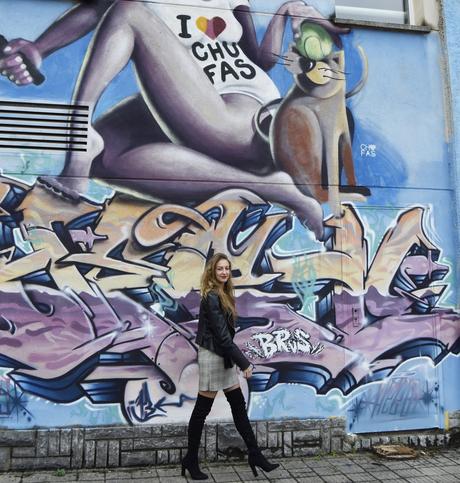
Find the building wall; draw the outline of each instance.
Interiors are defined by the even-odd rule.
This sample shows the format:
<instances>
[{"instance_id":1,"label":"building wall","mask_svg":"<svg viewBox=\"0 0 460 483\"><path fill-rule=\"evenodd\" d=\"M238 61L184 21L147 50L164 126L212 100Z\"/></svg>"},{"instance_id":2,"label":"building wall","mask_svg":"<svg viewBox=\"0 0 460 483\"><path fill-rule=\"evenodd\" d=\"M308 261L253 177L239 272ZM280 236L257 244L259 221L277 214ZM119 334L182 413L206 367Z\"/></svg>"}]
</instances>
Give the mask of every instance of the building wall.
<instances>
[{"instance_id":1,"label":"building wall","mask_svg":"<svg viewBox=\"0 0 460 483\"><path fill-rule=\"evenodd\" d=\"M459 33L458 16L459 18L458 6L455 1L448 0L443 2L444 34L444 38L446 46L446 56L448 64L448 70L447 74L450 86L452 119L450 144L451 148L452 170L456 193L457 206L460 206L460 192L458 188L458 181L460 178L460 163L458 162L460 150L460 103L458 94L460 83L460 48L458 44ZM457 233L460 238L460 222L457 216ZM460 275L460 265L457 263L457 280ZM457 244L457 255L460 248ZM459 255L456 260L460 260Z\"/></svg>"},{"instance_id":2,"label":"building wall","mask_svg":"<svg viewBox=\"0 0 460 483\"><path fill-rule=\"evenodd\" d=\"M184 42L192 44L198 64L147 7L138 15L139 4L119 2L129 8L113 8L101 22L97 36L89 34L47 56L40 68L46 79L42 84L20 87L4 78L0 80L1 140L0 245L0 424L6 428L180 422L188 420L198 386L196 333L200 277L207 259L216 251L226 251L232 259L239 317L236 342L257 367L249 383L241 379L253 420L345 416L349 432L372 432L444 427L447 411L458 409L459 325L456 264L455 192L445 131L444 93L440 62L442 47L439 34L354 28L333 46L328 33L302 23L302 35L293 51L292 23L288 23L280 55L267 80L244 55L244 43L234 44L238 24L228 8L205 11L163 3L157 6ZM8 38L34 39L72 6L69 2L0 1L0 31ZM71 117L84 137L89 112L106 146L95 158L88 178L81 167L93 159L79 143L86 139L73 136L72 169L59 178L67 157L49 128L64 125L51 119ZM284 23L276 12L282 1L251 1L252 20L260 42L272 23ZM261 109L257 130L256 95L268 100L279 95L284 99L272 109ZM225 98L226 106L211 83L217 79L238 84ZM78 74L87 90L77 108L70 106ZM225 398L219 395L210 419L229 418ZM89 129L88 151L99 152L97 136ZM48 126L31 140L32 124ZM95 107L99 86L103 92Z\"/></svg>"}]
</instances>

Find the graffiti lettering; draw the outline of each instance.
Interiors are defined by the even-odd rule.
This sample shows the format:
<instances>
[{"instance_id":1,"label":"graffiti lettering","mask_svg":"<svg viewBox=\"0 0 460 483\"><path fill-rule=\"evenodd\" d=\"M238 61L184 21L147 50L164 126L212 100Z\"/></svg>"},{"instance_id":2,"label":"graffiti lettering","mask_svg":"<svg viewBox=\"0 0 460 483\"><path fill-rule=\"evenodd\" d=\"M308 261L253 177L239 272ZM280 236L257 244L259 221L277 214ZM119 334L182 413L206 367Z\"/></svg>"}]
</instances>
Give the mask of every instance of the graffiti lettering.
<instances>
[{"instance_id":1,"label":"graffiti lettering","mask_svg":"<svg viewBox=\"0 0 460 483\"><path fill-rule=\"evenodd\" d=\"M360 153L362 157L371 157L375 158L377 155L377 146L374 144L361 144L360 147Z\"/></svg>"},{"instance_id":2,"label":"graffiti lettering","mask_svg":"<svg viewBox=\"0 0 460 483\"><path fill-rule=\"evenodd\" d=\"M249 342L245 343L247 348L246 353L249 357L259 357L265 359L270 359L275 355L281 353L291 353L295 354L299 353L313 355L319 354L324 350L324 346L319 343L313 344L310 339L310 335L298 327L292 331L285 329L278 329L268 333L257 333L250 338L260 345L256 347Z\"/></svg>"}]
</instances>

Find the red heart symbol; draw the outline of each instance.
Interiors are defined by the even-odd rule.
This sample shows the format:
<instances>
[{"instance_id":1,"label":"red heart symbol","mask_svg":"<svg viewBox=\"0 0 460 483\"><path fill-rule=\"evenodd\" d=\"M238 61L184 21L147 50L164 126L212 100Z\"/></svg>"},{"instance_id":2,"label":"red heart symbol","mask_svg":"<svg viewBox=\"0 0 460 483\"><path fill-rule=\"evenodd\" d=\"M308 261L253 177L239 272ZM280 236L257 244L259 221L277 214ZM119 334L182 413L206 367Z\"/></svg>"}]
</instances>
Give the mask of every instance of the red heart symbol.
<instances>
[{"instance_id":1,"label":"red heart symbol","mask_svg":"<svg viewBox=\"0 0 460 483\"><path fill-rule=\"evenodd\" d=\"M210 38L214 41L226 28L226 23L224 19L220 17L215 17L210 20L204 17L199 17L196 22L198 29L204 33Z\"/></svg>"}]
</instances>

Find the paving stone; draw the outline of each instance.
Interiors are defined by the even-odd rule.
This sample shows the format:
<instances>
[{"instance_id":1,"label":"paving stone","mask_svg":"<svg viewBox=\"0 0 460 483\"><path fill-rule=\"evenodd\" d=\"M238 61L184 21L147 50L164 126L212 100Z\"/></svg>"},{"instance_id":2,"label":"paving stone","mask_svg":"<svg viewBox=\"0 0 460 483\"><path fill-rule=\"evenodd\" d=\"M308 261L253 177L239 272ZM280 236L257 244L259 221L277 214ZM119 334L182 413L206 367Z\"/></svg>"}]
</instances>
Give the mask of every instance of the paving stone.
<instances>
[{"instance_id":1,"label":"paving stone","mask_svg":"<svg viewBox=\"0 0 460 483\"><path fill-rule=\"evenodd\" d=\"M329 466L329 462L324 458L319 457L317 458L307 458L303 459L309 466L313 468L318 467L327 467Z\"/></svg>"},{"instance_id":2,"label":"paving stone","mask_svg":"<svg viewBox=\"0 0 460 483\"><path fill-rule=\"evenodd\" d=\"M269 475L268 479L269 479L270 482L277 483L292 483L292 481L293 481L291 477L287 478L274 479ZM260 476L260 473L259 474Z\"/></svg>"},{"instance_id":3,"label":"paving stone","mask_svg":"<svg viewBox=\"0 0 460 483\"><path fill-rule=\"evenodd\" d=\"M290 475L296 477L302 477L317 476L314 471L308 468L302 468L304 469L297 468L299 469L290 469L289 472Z\"/></svg>"},{"instance_id":4,"label":"paving stone","mask_svg":"<svg viewBox=\"0 0 460 483\"><path fill-rule=\"evenodd\" d=\"M427 452L426 456L417 460L402 462L377 459L372 455L366 454L347 455L342 457L328 456L317 458L300 458L280 459L281 467L273 472L265 474L259 469L256 479L246 463L224 461L220 464L202 465L203 470L210 475L209 483L244 483L269 481L275 483L308 483L375 482L375 481L397 483L404 481L419 483L451 483L460 481L460 449L450 449L443 452ZM69 471L62 477L58 477L54 471L48 471L0 473L0 483L21 483L21 475L23 483L89 482L122 483L126 482L149 483L175 483L191 481L188 474L186 480L180 476L181 466L130 468ZM155 464L147 459L152 457L152 452L136 452L137 463L142 459L142 464ZM125 456L133 456L133 452L121 452ZM42 460L50 460L50 455ZM134 464L136 460L132 459L130 464ZM111 444L106 439L104 443ZM128 461L121 461L122 465Z\"/></svg>"},{"instance_id":5,"label":"paving stone","mask_svg":"<svg viewBox=\"0 0 460 483\"><path fill-rule=\"evenodd\" d=\"M400 479L400 475L392 471L371 471L367 474L369 474L380 480L391 480Z\"/></svg>"},{"instance_id":6,"label":"paving stone","mask_svg":"<svg viewBox=\"0 0 460 483\"><path fill-rule=\"evenodd\" d=\"M213 465L209 465L209 469L211 472L217 472L218 474L227 473L235 473L241 471L250 471L250 470L247 464L239 466L235 465L228 464L226 465L219 465L211 464Z\"/></svg>"},{"instance_id":7,"label":"paving stone","mask_svg":"<svg viewBox=\"0 0 460 483\"><path fill-rule=\"evenodd\" d=\"M356 464L350 464L352 465L342 466L336 466L337 469L346 474L348 473L352 474L363 473L366 471L363 468Z\"/></svg>"},{"instance_id":8,"label":"paving stone","mask_svg":"<svg viewBox=\"0 0 460 483\"><path fill-rule=\"evenodd\" d=\"M167 468L157 468L157 473L160 478L173 476L177 476L181 474L181 468L179 467L169 467Z\"/></svg>"},{"instance_id":9,"label":"paving stone","mask_svg":"<svg viewBox=\"0 0 460 483\"><path fill-rule=\"evenodd\" d=\"M460 481L459 480L458 476L452 475L443 475L445 476L431 477L432 481L434 481L438 483L457 483ZM416 479L414 479L412 480L416 481Z\"/></svg>"},{"instance_id":10,"label":"paving stone","mask_svg":"<svg viewBox=\"0 0 460 483\"><path fill-rule=\"evenodd\" d=\"M160 478L161 483L184 483L184 478L181 476L166 476Z\"/></svg>"},{"instance_id":11,"label":"paving stone","mask_svg":"<svg viewBox=\"0 0 460 483\"><path fill-rule=\"evenodd\" d=\"M219 470L216 471L211 473L213 477L216 482L225 482L240 481L240 479L237 473L236 472L226 473L219 472Z\"/></svg>"},{"instance_id":12,"label":"paving stone","mask_svg":"<svg viewBox=\"0 0 460 483\"><path fill-rule=\"evenodd\" d=\"M48 479L49 477L48 481L53 483L58 482L65 482L65 483L77 481L78 477L78 475L77 471L73 470L65 470L64 474L62 476L58 476L56 472L49 474Z\"/></svg>"},{"instance_id":13,"label":"paving stone","mask_svg":"<svg viewBox=\"0 0 460 483\"><path fill-rule=\"evenodd\" d=\"M82 470L78 472L78 481L105 481L105 471L97 471L99 472Z\"/></svg>"},{"instance_id":14,"label":"paving stone","mask_svg":"<svg viewBox=\"0 0 460 483\"><path fill-rule=\"evenodd\" d=\"M110 480L114 480L117 483L119 483L124 480L130 480L132 479L131 472L130 473L129 469L123 470L116 469L118 470L110 470L112 471L106 473L106 478L110 477Z\"/></svg>"},{"instance_id":15,"label":"paving stone","mask_svg":"<svg viewBox=\"0 0 460 483\"><path fill-rule=\"evenodd\" d=\"M270 472L269 475L269 479L279 479L289 477L289 471L286 470L281 466L276 469ZM260 469L258 469L259 473L263 471Z\"/></svg>"},{"instance_id":16,"label":"paving stone","mask_svg":"<svg viewBox=\"0 0 460 483\"><path fill-rule=\"evenodd\" d=\"M358 482L377 481L381 481L376 478L374 478L371 480L369 480L370 476L368 473L353 473L355 474L351 474L347 475L349 479L353 482Z\"/></svg>"},{"instance_id":17,"label":"paving stone","mask_svg":"<svg viewBox=\"0 0 460 483\"><path fill-rule=\"evenodd\" d=\"M457 466L451 465L447 465L449 466L443 466L444 471L447 473L452 474L456 474L458 475L460 471L459 472L459 468L458 464Z\"/></svg>"},{"instance_id":18,"label":"paving stone","mask_svg":"<svg viewBox=\"0 0 460 483\"><path fill-rule=\"evenodd\" d=\"M417 467L417 470L427 476L441 476L446 474L446 473L443 468L439 467Z\"/></svg>"},{"instance_id":19,"label":"paving stone","mask_svg":"<svg viewBox=\"0 0 460 483\"><path fill-rule=\"evenodd\" d=\"M156 468L151 468L147 469L137 469L139 470L133 469L131 472L131 478L133 479L150 478L154 478L158 477L158 474Z\"/></svg>"},{"instance_id":20,"label":"paving stone","mask_svg":"<svg viewBox=\"0 0 460 483\"><path fill-rule=\"evenodd\" d=\"M313 469L317 474L321 476L326 475L330 475L337 474L341 473L337 469L329 465L327 466L317 467L313 467Z\"/></svg>"},{"instance_id":21,"label":"paving stone","mask_svg":"<svg viewBox=\"0 0 460 483\"><path fill-rule=\"evenodd\" d=\"M392 469L390 470L410 469L411 467L411 465L406 462L400 461L385 461L383 464L388 468Z\"/></svg>"},{"instance_id":22,"label":"paving stone","mask_svg":"<svg viewBox=\"0 0 460 483\"><path fill-rule=\"evenodd\" d=\"M21 481L22 476L20 475L14 475L4 474L0 474L0 482L3 483L20 483Z\"/></svg>"},{"instance_id":23,"label":"paving stone","mask_svg":"<svg viewBox=\"0 0 460 483\"><path fill-rule=\"evenodd\" d=\"M318 479L320 477L316 476L307 476L305 477L295 477L294 481L298 482L299 483L317 483L321 481L323 481Z\"/></svg>"},{"instance_id":24,"label":"paving stone","mask_svg":"<svg viewBox=\"0 0 460 483\"><path fill-rule=\"evenodd\" d=\"M425 476L421 476L423 477L417 477L407 478L406 481L407 481L415 483L433 483L433 479L431 477Z\"/></svg>"},{"instance_id":25,"label":"paving stone","mask_svg":"<svg viewBox=\"0 0 460 483\"><path fill-rule=\"evenodd\" d=\"M292 469L305 468L306 466L305 462L301 460L295 459L285 459L281 464L283 467L289 470Z\"/></svg>"},{"instance_id":26,"label":"paving stone","mask_svg":"<svg viewBox=\"0 0 460 483\"><path fill-rule=\"evenodd\" d=\"M352 480L351 479L344 475L324 475L326 476L322 476L323 481L327 483L342 483L349 482Z\"/></svg>"},{"instance_id":27,"label":"paving stone","mask_svg":"<svg viewBox=\"0 0 460 483\"><path fill-rule=\"evenodd\" d=\"M33 474L29 474L23 477L22 480L25 483L48 483L52 474L49 472L38 472Z\"/></svg>"},{"instance_id":28,"label":"paving stone","mask_svg":"<svg viewBox=\"0 0 460 483\"><path fill-rule=\"evenodd\" d=\"M401 470L396 470L397 475L403 478L405 478L423 476L423 474L419 471L415 469L405 469ZM458 469L457 467L457 471L458 473Z\"/></svg>"}]
</instances>

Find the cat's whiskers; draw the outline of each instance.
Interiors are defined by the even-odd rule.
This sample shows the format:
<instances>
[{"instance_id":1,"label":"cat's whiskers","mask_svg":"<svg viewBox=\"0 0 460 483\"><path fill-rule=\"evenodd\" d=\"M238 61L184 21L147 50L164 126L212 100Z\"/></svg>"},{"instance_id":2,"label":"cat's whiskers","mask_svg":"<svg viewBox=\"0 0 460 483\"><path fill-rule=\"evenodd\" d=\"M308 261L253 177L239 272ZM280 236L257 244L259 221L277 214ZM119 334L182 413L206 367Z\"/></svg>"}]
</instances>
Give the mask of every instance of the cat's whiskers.
<instances>
[{"instance_id":1,"label":"cat's whiskers","mask_svg":"<svg viewBox=\"0 0 460 483\"><path fill-rule=\"evenodd\" d=\"M289 60L290 58L287 56L281 55L274 52L271 52L274 56L285 60Z\"/></svg>"},{"instance_id":2,"label":"cat's whiskers","mask_svg":"<svg viewBox=\"0 0 460 483\"><path fill-rule=\"evenodd\" d=\"M327 78L340 81L344 81L347 79L345 78L340 78L329 76L323 74L323 77L326 78Z\"/></svg>"},{"instance_id":3,"label":"cat's whiskers","mask_svg":"<svg viewBox=\"0 0 460 483\"><path fill-rule=\"evenodd\" d=\"M322 68L318 68L318 70L323 71L328 71L333 73L334 74L339 74L348 75L350 74L344 71L339 70L335 70L331 68L327 68L323 67Z\"/></svg>"}]
</instances>

